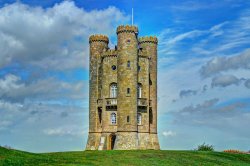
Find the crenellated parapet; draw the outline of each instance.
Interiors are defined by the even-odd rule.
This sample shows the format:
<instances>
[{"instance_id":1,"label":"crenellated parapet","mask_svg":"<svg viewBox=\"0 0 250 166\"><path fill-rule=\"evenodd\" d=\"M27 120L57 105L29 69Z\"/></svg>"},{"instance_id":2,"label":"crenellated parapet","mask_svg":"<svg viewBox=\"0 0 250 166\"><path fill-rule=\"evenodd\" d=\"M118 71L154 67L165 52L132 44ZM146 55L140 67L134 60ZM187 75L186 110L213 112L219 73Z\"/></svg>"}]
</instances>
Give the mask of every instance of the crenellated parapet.
<instances>
[{"instance_id":1,"label":"crenellated parapet","mask_svg":"<svg viewBox=\"0 0 250 166\"><path fill-rule=\"evenodd\" d=\"M138 27L137 26L133 26L127 25L126 26L122 25L120 27L119 25L116 32L117 34L125 32L126 33L138 33Z\"/></svg>"},{"instance_id":2,"label":"crenellated parapet","mask_svg":"<svg viewBox=\"0 0 250 166\"><path fill-rule=\"evenodd\" d=\"M109 39L106 35L94 34L96 35L91 35L89 38L89 43L96 42L104 42L108 44L109 43Z\"/></svg>"},{"instance_id":3,"label":"crenellated parapet","mask_svg":"<svg viewBox=\"0 0 250 166\"><path fill-rule=\"evenodd\" d=\"M117 57L117 50L113 49L110 49L108 50L104 52L103 52L102 56L103 58L108 57Z\"/></svg>"},{"instance_id":4,"label":"crenellated parapet","mask_svg":"<svg viewBox=\"0 0 250 166\"><path fill-rule=\"evenodd\" d=\"M153 36L148 36L144 37L141 37L137 40L139 40L139 44L144 43L152 43L157 44L158 42L158 41L157 37Z\"/></svg>"}]
</instances>

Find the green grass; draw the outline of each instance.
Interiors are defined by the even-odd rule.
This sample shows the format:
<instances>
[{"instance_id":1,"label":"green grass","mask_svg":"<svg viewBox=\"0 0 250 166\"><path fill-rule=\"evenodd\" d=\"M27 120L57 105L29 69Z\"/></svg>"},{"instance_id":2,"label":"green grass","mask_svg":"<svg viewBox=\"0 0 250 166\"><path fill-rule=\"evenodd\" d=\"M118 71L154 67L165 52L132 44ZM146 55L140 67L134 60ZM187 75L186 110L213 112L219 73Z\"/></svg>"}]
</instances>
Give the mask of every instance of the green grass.
<instances>
[{"instance_id":1,"label":"green grass","mask_svg":"<svg viewBox=\"0 0 250 166\"><path fill-rule=\"evenodd\" d=\"M151 150L139 151L90 151L68 152L46 153L42 153L38 154L25 152L16 150L8 150L0 147L0 166L21 166L25 165L44 166L50 165L55 166L60 166L67 165L71 166L90 165L105 165L110 166L114 165L133 166L141 165L143 166L149 165L151 166L168 165L175 166L173 165L198 166L213 165L240 166L244 166L250 165L250 155L246 154L232 154L220 152L212 152L190 151L177 151L163 150L155 151Z\"/></svg>"}]
</instances>

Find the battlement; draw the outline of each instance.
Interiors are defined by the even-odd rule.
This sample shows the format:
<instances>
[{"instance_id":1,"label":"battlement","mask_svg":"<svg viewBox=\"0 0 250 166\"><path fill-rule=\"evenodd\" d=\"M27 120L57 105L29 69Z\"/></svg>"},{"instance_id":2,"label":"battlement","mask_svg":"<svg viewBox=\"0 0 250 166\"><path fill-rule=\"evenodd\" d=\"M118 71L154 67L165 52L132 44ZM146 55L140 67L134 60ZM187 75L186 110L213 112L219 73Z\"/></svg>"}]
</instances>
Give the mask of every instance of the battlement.
<instances>
[{"instance_id":1,"label":"battlement","mask_svg":"<svg viewBox=\"0 0 250 166\"><path fill-rule=\"evenodd\" d=\"M158 42L158 41L157 37L153 36L147 36L145 37L140 37L139 40L139 44L142 43L152 43L157 44Z\"/></svg>"},{"instance_id":2,"label":"battlement","mask_svg":"<svg viewBox=\"0 0 250 166\"><path fill-rule=\"evenodd\" d=\"M109 39L106 35L102 35L96 34L95 35L91 35L89 38L89 43L96 42L106 42L108 45L109 41Z\"/></svg>"},{"instance_id":3,"label":"battlement","mask_svg":"<svg viewBox=\"0 0 250 166\"><path fill-rule=\"evenodd\" d=\"M125 32L126 33L138 33L138 27L134 26L126 25L120 25L122 26L118 26L117 29L116 33L118 34L121 33Z\"/></svg>"},{"instance_id":4,"label":"battlement","mask_svg":"<svg viewBox=\"0 0 250 166\"><path fill-rule=\"evenodd\" d=\"M111 49L108 50L104 52L103 51L102 57L106 57L115 56L116 58L117 54L117 50Z\"/></svg>"}]
</instances>

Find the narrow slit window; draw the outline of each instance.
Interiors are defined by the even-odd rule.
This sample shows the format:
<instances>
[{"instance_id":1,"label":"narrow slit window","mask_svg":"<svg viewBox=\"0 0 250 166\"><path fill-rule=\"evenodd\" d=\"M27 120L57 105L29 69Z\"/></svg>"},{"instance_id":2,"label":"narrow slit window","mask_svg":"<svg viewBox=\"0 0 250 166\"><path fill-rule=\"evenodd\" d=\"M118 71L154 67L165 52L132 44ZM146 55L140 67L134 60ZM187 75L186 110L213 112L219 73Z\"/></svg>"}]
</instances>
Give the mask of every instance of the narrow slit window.
<instances>
[{"instance_id":1,"label":"narrow slit window","mask_svg":"<svg viewBox=\"0 0 250 166\"><path fill-rule=\"evenodd\" d=\"M130 117L128 115L127 117L127 123L131 122L130 121Z\"/></svg>"},{"instance_id":2,"label":"narrow slit window","mask_svg":"<svg viewBox=\"0 0 250 166\"><path fill-rule=\"evenodd\" d=\"M127 67L130 68L130 61L127 61Z\"/></svg>"},{"instance_id":3,"label":"narrow slit window","mask_svg":"<svg viewBox=\"0 0 250 166\"><path fill-rule=\"evenodd\" d=\"M127 94L130 94L130 88L127 88Z\"/></svg>"}]
</instances>

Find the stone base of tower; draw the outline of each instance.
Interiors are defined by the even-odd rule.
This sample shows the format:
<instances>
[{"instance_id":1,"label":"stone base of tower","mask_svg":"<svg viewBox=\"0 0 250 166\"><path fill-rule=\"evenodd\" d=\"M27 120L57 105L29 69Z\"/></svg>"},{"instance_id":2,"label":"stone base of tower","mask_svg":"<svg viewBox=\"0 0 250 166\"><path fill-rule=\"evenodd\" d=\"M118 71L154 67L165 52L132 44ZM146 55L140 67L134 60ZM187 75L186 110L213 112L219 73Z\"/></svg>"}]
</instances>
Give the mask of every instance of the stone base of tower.
<instances>
[{"instance_id":1,"label":"stone base of tower","mask_svg":"<svg viewBox=\"0 0 250 166\"><path fill-rule=\"evenodd\" d=\"M100 140L101 134L102 133L89 133L88 137L88 141L86 146L86 150L98 150Z\"/></svg>"},{"instance_id":2,"label":"stone base of tower","mask_svg":"<svg viewBox=\"0 0 250 166\"><path fill-rule=\"evenodd\" d=\"M118 132L117 135L115 143L114 150L137 150L138 148L138 142L139 144L138 136L138 132Z\"/></svg>"},{"instance_id":3,"label":"stone base of tower","mask_svg":"<svg viewBox=\"0 0 250 166\"><path fill-rule=\"evenodd\" d=\"M156 134L150 133L149 136L149 144L148 149L159 150L160 150L160 147L158 139L158 135Z\"/></svg>"},{"instance_id":4,"label":"stone base of tower","mask_svg":"<svg viewBox=\"0 0 250 166\"><path fill-rule=\"evenodd\" d=\"M150 136L149 133L138 133L139 142L138 149L144 150L149 149L150 140Z\"/></svg>"}]
</instances>

